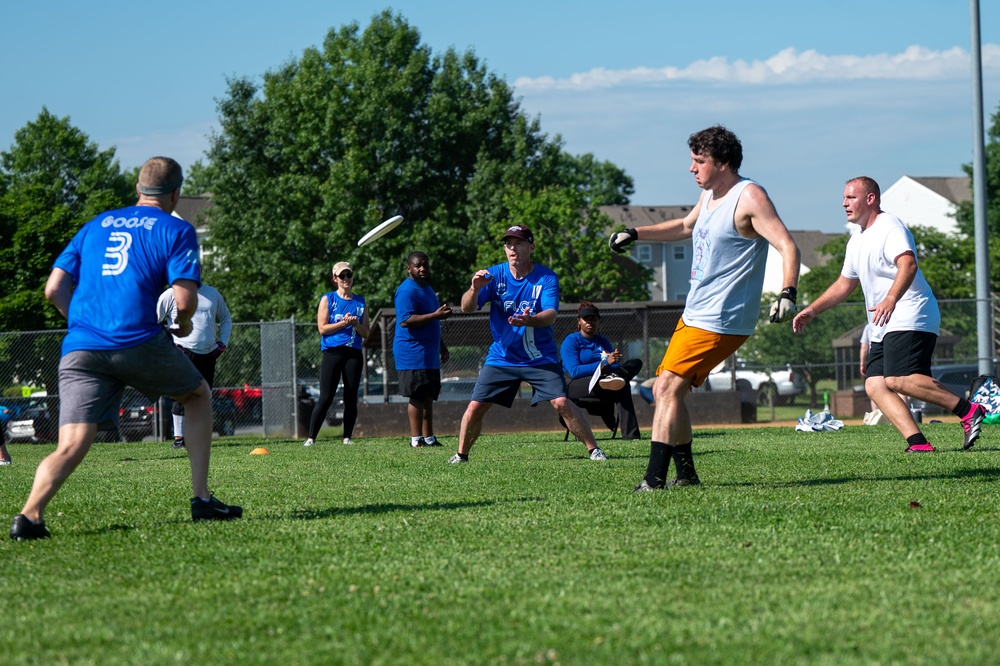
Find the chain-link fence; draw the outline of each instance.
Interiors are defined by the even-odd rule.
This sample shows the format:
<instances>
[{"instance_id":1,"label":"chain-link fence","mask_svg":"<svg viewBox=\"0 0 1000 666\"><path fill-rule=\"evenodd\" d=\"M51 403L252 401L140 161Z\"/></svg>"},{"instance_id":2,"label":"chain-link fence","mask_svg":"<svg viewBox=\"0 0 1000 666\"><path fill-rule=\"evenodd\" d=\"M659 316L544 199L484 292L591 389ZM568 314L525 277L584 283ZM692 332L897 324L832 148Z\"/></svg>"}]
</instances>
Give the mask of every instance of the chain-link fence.
<instances>
[{"instance_id":1,"label":"chain-link fence","mask_svg":"<svg viewBox=\"0 0 1000 666\"><path fill-rule=\"evenodd\" d=\"M765 311L756 332L723 369L711 374L699 391L739 390L743 402L757 405L753 421L789 419L809 408L819 408L836 397L859 392L864 383L860 368L860 340L865 320L863 304L843 304L817 317L800 336L792 333L790 325L767 324ZM221 435L304 436L319 387L321 355L319 334L314 322L300 323L293 320L235 324L227 351L218 359L213 396L216 432ZM15 440L52 441L56 428L59 347L64 331L0 333L0 403L6 411L1 424ZM600 332L628 357L641 360L644 368L633 385L654 374L683 308L677 303L601 303ZM491 340L486 312L456 313L442 323L442 337L451 355L442 367L442 401L468 401ZM396 312L389 309L376 312L365 348L366 370L361 387L362 413L364 403L401 402L392 351ZM976 301L971 300L940 301L941 329L933 363L972 369L977 365ZM171 435L169 404L165 399L154 405L142 396L127 391L120 410L122 430L112 437L165 439ZM576 329L576 305L564 304L555 324L556 339L560 342ZM344 414L339 395L325 418L335 428Z\"/></svg>"}]
</instances>

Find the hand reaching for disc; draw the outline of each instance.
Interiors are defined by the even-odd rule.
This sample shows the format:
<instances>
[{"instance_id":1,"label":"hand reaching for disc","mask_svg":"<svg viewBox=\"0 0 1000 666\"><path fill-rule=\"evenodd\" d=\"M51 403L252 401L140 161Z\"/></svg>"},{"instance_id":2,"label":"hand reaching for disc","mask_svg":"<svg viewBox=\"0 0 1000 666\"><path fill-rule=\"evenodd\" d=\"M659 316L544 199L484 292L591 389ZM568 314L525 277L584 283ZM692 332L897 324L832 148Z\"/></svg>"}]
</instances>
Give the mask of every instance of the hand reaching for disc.
<instances>
[{"instance_id":1,"label":"hand reaching for disc","mask_svg":"<svg viewBox=\"0 0 1000 666\"><path fill-rule=\"evenodd\" d=\"M508 322L513 326L528 326L531 317L530 310L530 306L526 305L523 311L519 313L515 311L515 313L508 318Z\"/></svg>"}]
</instances>

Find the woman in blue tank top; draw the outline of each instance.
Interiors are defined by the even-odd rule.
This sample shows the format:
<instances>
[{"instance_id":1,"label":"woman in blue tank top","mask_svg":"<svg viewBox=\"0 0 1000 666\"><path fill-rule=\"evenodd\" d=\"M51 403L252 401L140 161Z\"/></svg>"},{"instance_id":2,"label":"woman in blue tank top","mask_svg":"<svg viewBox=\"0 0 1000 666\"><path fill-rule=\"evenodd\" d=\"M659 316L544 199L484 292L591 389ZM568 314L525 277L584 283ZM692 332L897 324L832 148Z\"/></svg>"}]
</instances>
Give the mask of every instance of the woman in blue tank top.
<instances>
[{"instance_id":1,"label":"woman in blue tank top","mask_svg":"<svg viewBox=\"0 0 1000 666\"><path fill-rule=\"evenodd\" d=\"M348 262L339 262L334 265L332 280L337 289L323 295L319 302L317 312L317 324L321 339L322 358L320 382L320 396L311 417L309 431L304 446L312 446L332 403L339 384L343 381L344 419L343 442L349 445L357 417L358 394L364 362L361 347L370 330L369 319L364 298L353 292L354 271Z\"/></svg>"}]
</instances>

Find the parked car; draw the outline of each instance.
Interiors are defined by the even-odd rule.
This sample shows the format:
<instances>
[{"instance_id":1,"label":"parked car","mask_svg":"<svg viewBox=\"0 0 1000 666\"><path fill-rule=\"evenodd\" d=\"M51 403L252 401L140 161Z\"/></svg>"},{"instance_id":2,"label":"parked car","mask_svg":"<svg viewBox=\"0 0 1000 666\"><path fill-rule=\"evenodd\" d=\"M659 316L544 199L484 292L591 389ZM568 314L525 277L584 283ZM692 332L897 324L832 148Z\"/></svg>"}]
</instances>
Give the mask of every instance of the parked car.
<instances>
[{"instance_id":1,"label":"parked car","mask_svg":"<svg viewBox=\"0 0 1000 666\"><path fill-rule=\"evenodd\" d=\"M768 404L771 396L776 396L776 403L790 403L795 397L804 393L806 388L804 378L794 372L789 364L782 370L766 371L750 369L742 362L738 362L735 374L737 382L744 380L748 383L751 390L757 393L759 404ZM718 366L709 374L703 386L704 390L717 391L733 391L733 372L727 364L723 363Z\"/></svg>"},{"instance_id":2,"label":"parked car","mask_svg":"<svg viewBox=\"0 0 1000 666\"><path fill-rule=\"evenodd\" d=\"M155 411L153 403L143 394L129 390L127 390L123 396L119 411L119 434L127 441L138 441L155 434ZM161 424L165 420L161 418Z\"/></svg>"},{"instance_id":3,"label":"parked car","mask_svg":"<svg viewBox=\"0 0 1000 666\"><path fill-rule=\"evenodd\" d=\"M38 396L27 398L3 398L4 406L7 412L6 419L6 430L8 442L53 442L57 440L57 419L50 413L46 396Z\"/></svg>"},{"instance_id":4,"label":"parked car","mask_svg":"<svg viewBox=\"0 0 1000 666\"><path fill-rule=\"evenodd\" d=\"M244 383L243 388L217 388L213 389L213 396L229 398L235 407L237 420L242 424L250 425L262 423L262 388Z\"/></svg>"},{"instance_id":5,"label":"parked car","mask_svg":"<svg viewBox=\"0 0 1000 666\"><path fill-rule=\"evenodd\" d=\"M953 393L962 397L967 397L972 381L980 374L978 364L950 364L948 365L936 365L931 367L931 376L942 384ZM910 397L910 405L911 411L927 414L941 414L947 411L936 405Z\"/></svg>"},{"instance_id":6,"label":"parked car","mask_svg":"<svg viewBox=\"0 0 1000 666\"><path fill-rule=\"evenodd\" d=\"M146 437L155 435L155 411L153 403L145 395L130 389L124 394L119 412L119 432L126 441L140 441ZM237 411L231 398L213 394L212 402L213 410L213 431L222 436L232 436L235 430ZM160 431L166 438L172 435L172 401L168 398L160 398Z\"/></svg>"}]
</instances>

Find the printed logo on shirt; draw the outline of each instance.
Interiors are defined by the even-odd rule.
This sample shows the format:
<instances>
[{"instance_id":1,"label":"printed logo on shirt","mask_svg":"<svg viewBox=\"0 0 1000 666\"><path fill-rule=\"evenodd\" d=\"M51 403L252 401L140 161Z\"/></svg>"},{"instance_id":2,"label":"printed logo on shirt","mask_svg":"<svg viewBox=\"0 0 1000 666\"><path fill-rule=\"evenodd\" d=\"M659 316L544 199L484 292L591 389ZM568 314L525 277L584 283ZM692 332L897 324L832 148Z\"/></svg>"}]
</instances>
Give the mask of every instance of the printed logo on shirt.
<instances>
[{"instance_id":1,"label":"printed logo on shirt","mask_svg":"<svg viewBox=\"0 0 1000 666\"><path fill-rule=\"evenodd\" d=\"M101 220L101 226L106 228L108 227L136 229L137 228L144 228L148 230L152 230L157 218L145 217L140 218L136 217L127 218L123 217L115 217L110 215Z\"/></svg>"},{"instance_id":2,"label":"printed logo on shirt","mask_svg":"<svg viewBox=\"0 0 1000 666\"><path fill-rule=\"evenodd\" d=\"M128 264L128 252L132 243L132 237L130 233L126 232L111 232L109 235L109 243L105 253L105 258L109 260L108 263L102 264L102 276L113 276L120 275L126 268Z\"/></svg>"},{"instance_id":3,"label":"printed logo on shirt","mask_svg":"<svg viewBox=\"0 0 1000 666\"><path fill-rule=\"evenodd\" d=\"M694 253L692 265L691 276L691 281L699 281L703 279L706 266L711 247L711 242L707 229L700 229L696 231L693 240L693 247Z\"/></svg>"}]
</instances>

